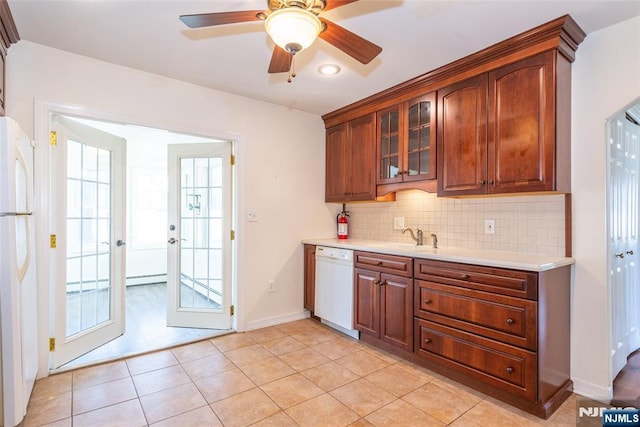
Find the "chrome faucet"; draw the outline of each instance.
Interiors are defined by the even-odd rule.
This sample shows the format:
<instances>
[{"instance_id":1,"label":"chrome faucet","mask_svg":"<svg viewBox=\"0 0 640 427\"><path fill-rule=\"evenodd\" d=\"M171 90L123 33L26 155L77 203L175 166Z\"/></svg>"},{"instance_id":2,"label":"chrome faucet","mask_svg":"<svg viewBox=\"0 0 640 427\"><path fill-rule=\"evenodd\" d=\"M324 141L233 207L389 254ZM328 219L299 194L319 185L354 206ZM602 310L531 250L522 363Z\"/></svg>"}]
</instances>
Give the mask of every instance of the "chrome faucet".
<instances>
[{"instance_id":1,"label":"chrome faucet","mask_svg":"<svg viewBox=\"0 0 640 427\"><path fill-rule=\"evenodd\" d=\"M433 240L433 246L431 246L435 249L437 249L438 239L436 234L434 233L432 233L431 236Z\"/></svg>"},{"instance_id":2,"label":"chrome faucet","mask_svg":"<svg viewBox=\"0 0 640 427\"><path fill-rule=\"evenodd\" d=\"M423 232L421 229L417 228L416 230L416 234L414 234L413 230L410 228L406 228L402 230L403 235L408 230L413 240L417 242L417 246L422 246L423 244Z\"/></svg>"}]
</instances>

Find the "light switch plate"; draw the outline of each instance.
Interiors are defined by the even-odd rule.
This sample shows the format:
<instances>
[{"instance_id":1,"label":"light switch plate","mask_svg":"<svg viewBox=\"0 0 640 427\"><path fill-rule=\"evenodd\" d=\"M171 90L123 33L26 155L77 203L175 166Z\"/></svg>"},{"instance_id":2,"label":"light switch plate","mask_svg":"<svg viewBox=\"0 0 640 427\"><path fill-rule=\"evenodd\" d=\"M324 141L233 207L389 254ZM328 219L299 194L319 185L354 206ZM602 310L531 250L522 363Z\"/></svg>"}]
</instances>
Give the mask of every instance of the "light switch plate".
<instances>
[{"instance_id":1,"label":"light switch plate","mask_svg":"<svg viewBox=\"0 0 640 427\"><path fill-rule=\"evenodd\" d=\"M404 217L394 217L394 230L403 230L404 228Z\"/></svg>"},{"instance_id":2,"label":"light switch plate","mask_svg":"<svg viewBox=\"0 0 640 427\"><path fill-rule=\"evenodd\" d=\"M254 210L248 210L247 213L247 222L258 222L258 215L256 211Z\"/></svg>"},{"instance_id":3,"label":"light switch plate","mask_svg":"<svg viewBox=\"0 0 640 427\"><path fill-rule=\"evenodd\" d=\"M495 220L491 219L487 219L486 221L485 219L485 234L495 234Z\"/></svg>"}]
</instances>

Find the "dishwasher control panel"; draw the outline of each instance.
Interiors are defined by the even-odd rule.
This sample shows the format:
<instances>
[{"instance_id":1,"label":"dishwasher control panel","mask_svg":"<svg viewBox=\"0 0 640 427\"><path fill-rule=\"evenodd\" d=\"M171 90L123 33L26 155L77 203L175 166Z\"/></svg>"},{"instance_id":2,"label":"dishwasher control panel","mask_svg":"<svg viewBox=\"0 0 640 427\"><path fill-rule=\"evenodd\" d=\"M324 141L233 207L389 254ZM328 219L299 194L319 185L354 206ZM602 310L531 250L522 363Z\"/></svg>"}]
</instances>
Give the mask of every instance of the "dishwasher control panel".
<instances>
[{"instance_id":1,"label":"dishwasher control panel","mask_svg":"<svg viewBox=\"0 0 640 427\"><path fill-rule=\"evenodd\" d=\"M329 247L319 246L316 249L316 258L321 257L327 258L331 258L346 261L353 261L353 252L352 250Z\"/></svg>"}]
</instances>

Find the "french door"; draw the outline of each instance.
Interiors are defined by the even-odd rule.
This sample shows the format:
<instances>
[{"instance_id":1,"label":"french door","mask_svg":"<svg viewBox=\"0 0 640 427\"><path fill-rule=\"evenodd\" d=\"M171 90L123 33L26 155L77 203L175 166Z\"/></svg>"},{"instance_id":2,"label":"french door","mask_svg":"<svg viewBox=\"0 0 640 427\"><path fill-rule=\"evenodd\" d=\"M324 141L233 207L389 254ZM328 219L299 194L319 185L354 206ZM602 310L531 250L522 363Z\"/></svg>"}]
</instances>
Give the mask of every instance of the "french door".
<instances>
[{"instance_id":1,"label":"french door","mask_svg":"<svg viewBox=\"0 0 640 427\"><path fill-rule=\"evenodd\" d=\"M55 291L54 326L55 348L52 353L52 368L56 368L81 355L123 334L125 325L124 294L125 280L125 248L124 244L125 228L125 140L79 123L69 118L56 115L52 117L52 164L51 181L53 230L51 235L52 263L55 273Z\"/></svg>"},{"instance_id":2,"label":"french door","mask_svg":"<svg viewBox=\"0 0 640 427\"><path fill-rule=\"evenodd\" d=\"M629 354L640 347L640 281L638 277L638 242L640 174L640 126L629 121L623 113L608 122L608 143L609 159L608 182L608 231L609 243L608 247L610 274L609 284L610 294L610 314L612 321L611 354L612 366L611 375L612 380L625 365Z\"/></svg>"},{"instance_id":3,"label":"french door","mask_svg":"<svg viewBox=\"0 0 640 427\"><path fill-rule=\"evenodd\" d=\"M230 142L168 145L169 198L167 244L167 318L169 326L224 329L231 328L232 236L232 178L231 161L232 147Z\"/></svg>"}]
</instances>

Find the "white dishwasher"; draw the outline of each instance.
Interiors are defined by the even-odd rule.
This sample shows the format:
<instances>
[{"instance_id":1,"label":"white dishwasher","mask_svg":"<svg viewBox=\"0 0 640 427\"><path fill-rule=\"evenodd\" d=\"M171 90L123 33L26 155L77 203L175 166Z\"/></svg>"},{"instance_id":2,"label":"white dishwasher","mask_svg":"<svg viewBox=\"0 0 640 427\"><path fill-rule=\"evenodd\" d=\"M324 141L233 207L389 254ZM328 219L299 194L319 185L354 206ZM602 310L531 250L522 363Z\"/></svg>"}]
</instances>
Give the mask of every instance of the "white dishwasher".
<instances>
[{"instance_id":1,"label":"white dishwasher","mask_svg":"<svg viewBox=\"0 0 640 427\"><path fill-rule=\"evenodd\" d=\"M354 261L353 250L319 246L316 249L315 261L316 265L315 272L315 301L314 314L321 318L322 323L334 328L354 338L359 339L359 331L353 329L354 292L353 281L354 274L353 267Z\"/></svg>"}]
</instances>

